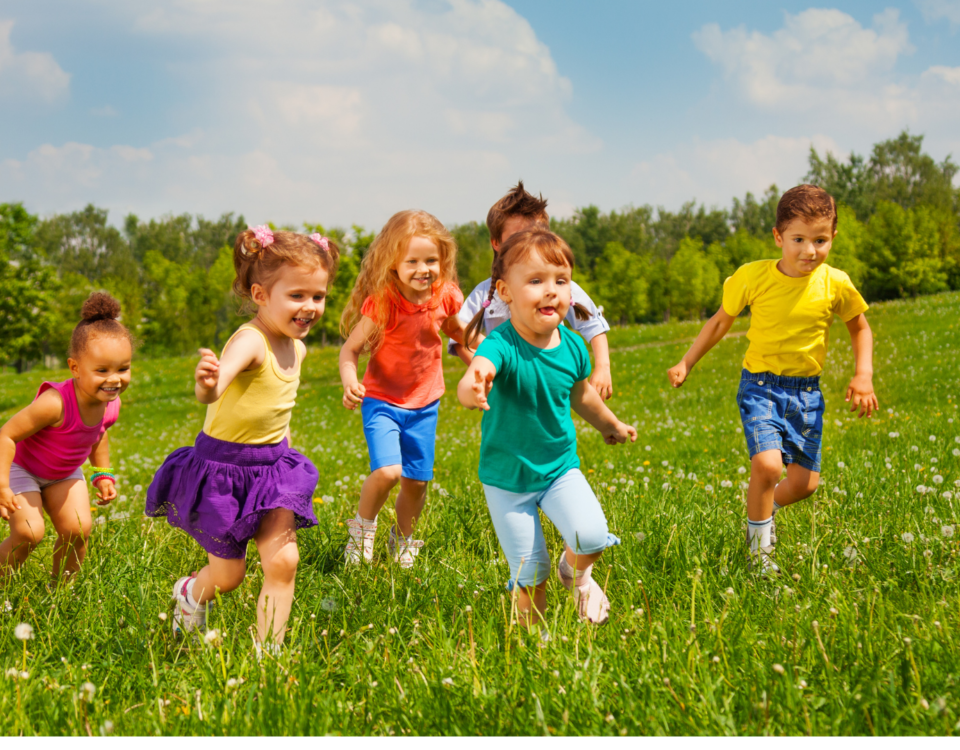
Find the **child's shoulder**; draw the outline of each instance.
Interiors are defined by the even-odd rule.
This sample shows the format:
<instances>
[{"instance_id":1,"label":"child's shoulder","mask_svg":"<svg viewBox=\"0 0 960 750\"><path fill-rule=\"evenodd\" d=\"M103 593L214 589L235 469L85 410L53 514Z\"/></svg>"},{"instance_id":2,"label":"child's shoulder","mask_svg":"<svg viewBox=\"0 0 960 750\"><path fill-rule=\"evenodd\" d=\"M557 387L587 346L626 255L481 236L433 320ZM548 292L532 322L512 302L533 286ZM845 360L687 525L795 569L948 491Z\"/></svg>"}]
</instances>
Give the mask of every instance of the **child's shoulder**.
<instances>
[{"instance_id":1,"label":"child's shoulder","mask_svg":"<svg viewBox=\"0 0 960 750\"><path fill-rule=\"evenodd\" d=\"M757 279L769 273L772 267L776 266L778 259L762 259L742 264L732 276L747 279Z\"/></svg>"}]
</instances>

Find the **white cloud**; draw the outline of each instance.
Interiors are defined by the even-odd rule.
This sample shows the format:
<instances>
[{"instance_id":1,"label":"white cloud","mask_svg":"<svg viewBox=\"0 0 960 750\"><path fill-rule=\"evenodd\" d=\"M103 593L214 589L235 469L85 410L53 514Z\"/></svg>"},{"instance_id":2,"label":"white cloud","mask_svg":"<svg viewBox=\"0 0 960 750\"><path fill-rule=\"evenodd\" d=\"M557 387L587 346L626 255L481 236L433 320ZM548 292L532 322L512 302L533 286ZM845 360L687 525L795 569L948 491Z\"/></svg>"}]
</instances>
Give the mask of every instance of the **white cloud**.
<instances>
[{"instance_id":1,"label":"white cloud","mask_svg":"<svg viewBox=\"0 0 960 750\"><path fill-rule=\"evenodd\" d=\"M101 0L136 33L191 46L193 53L170 65L173 74L208 93L203 102L177 114L196 128L187 136L178 133L147 147L153 158L124 162L121 151L71 145L45 146L0 167L0 177L19 175L18 197L41 199L46 210L64 210L111 193L117 209L142 213L186 210L211 214L234 209L254 219L380 222L400 208L419 206L455 221L483 214L534 157L555 163L570 155L595 153L603 145L567 113L573 89L527 21L501 0L330 0L319 7L310 0L266 4L249 0L164 0L148 10L122 0ZM49 192L47 163L64 160L62 183ZM98 191L89 191L90 181L101 181Z\"/></svg>"},{"instance_id":2,"label":"white cloud","mask_svg":"<svg viewBox=\"0 0 960 750\"><path fill-rule=\"evenodd\" d=\"M37 100L47 103L53 103L63 98L68 93L71 76L62 69L51 54L36 52L17 52L12 44L11 37L14 21L10 20L0 20L0 100L4 99L19 102Z\"/></svg>"},{"instance_id":3,"label":"white cloud","mask_svg":"<svg viewBox=\"0 0 960 750\"><path fill-rule=\"evenodd\" d=\"M960 67L932 66L922 75L926 79L939 79L948 84L956 86L960 86Z\"/></svg>"},{"instance_id":4,"label":"white cloud","mask_svg":"<svg viewBox=\"0 0 960 750\"><path fill-rule=\"evenodd\" d=\"M960 0L916 0L916 3L920 9L925 19L929 22L934 22L943 19L949 20L952 28L960 25Z\"/></svg>"},{"instance_id":5,"label":"white cloud","mask_svg":"<svg viewBox=\"0 0 960 750\"><path fill-rule=\"evenodd\" d=\"M807 171L809 150L813 145L821 154L827 150L843 157L842 150L832 138L822 135L806 138L791 138L771 135L747 144L734 138L703 141L697 139L672 151L660 154L633 167L629 183L637 192L637 202L673 207L690 200L723 207L728 206L733 196L742 196L749 191L758 196L773 183L782 191L797 184Z\"/></svg>"}]
</instances>

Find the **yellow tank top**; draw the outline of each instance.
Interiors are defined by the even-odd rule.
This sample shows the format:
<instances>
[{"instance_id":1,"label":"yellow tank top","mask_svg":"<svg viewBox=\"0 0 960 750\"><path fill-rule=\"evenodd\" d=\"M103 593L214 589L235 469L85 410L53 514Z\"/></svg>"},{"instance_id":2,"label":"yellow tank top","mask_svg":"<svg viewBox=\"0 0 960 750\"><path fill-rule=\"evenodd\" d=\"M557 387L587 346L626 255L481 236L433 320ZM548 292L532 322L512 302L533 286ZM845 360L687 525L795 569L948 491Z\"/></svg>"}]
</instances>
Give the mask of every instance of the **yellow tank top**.
<instances>
[{"instance_id":1,"label":"yellow tank top","mask_svg":"<svg viewBox=\"0 0 960 750\"><path fill-rule=\"evenodd\" d=\"M297 363L296 372L289 376L283 373L264 333L254 325L247 324L240 327L227 344L241 331L249 329L258 332L266 344L264 362L256 369L239 373L216 402L208 405L203 432L213 438L229 442L251 444L277 444L284 438L295 402L300 380L300 369L306 347L296 343Z\"/></svg>"}]
</instances>

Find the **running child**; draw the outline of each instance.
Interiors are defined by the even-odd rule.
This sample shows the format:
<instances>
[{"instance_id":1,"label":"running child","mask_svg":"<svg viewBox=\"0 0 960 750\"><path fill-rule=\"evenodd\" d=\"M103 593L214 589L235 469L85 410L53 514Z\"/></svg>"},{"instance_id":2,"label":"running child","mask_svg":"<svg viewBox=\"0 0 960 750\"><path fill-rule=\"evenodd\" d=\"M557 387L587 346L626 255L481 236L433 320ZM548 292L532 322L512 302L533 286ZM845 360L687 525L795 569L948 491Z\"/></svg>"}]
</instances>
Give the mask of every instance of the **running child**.
<instances>
[{"instance_id":1,"label":"running child","mask_svg":"<svg viewBox=\"0 0 960 750\"><path fill-rule=\"evenodd\" d=\"M340 371L344 392L343 405L351 410L360 404L370 461L370 474L363 483L356 518L347 522L350 536L345 552L346 563L372 562L378 515L393 487L399 482L400 490L396 502L396 523L390 530L388 549L395 562L406 568L412 567L423 541L412 538L425 502L427 481L432 480L439 402L444 390L441 330L455 341L463 341L463 326L457 314L464 299L456 283L456 243L438 219L423 211L403 211L391 217L365 254L354 289L341 318L341 330L346 340L340 352ZM361 352L371 352L362 383L358 382L357 367Z\"/></svg>"},{"instance_id":2,"label":"running child","mask_svg":"<svg viewBox=\"0 0 960 750\"><path fill-rule=\"evenodd\" d=\"M70 340L67 363L72 377L60 383L43 382L33 402L13 416L0 430L0 515L9 522L10 534L0 545L0 578L20 566L41 542L45 532L44 510L58 533L53 556L53 578L73 576L79 569L85 555L92 524L89 494L81 467L89 457L92 467L91 483L97 490L97 505L106 505L116 498L116 476L111 469L107 431L118 419L121 395L130 384L133 343L130 332L119 322L120 304L107 293L94 293L83 303L80 323L75 327Z\"/></svg>"},{"instance_id":3,"label":"running child","mask_svg":"<svg viewBox=\"0 0 960 750\"><path fill-rule=\"evenodd\" d=\"M751 460L751 473L747 497L748 527L747 538L751 565L766 575L780 572L775 560L776 515L782 508L813 495L819 483L824 402L820 387L820 375L826 358L830 326L836 314L850 332L856 371L846 390L846 400L859 417L869 416L879 407L872 383L873 336L864 314L868 307L846 273L825 264L838 228L835 201L823 188L803 184L787 191L779 201L773 236L782 253L782 259L756 261L742 266L724 282L722 306L706 324L682 360L667 372L674 388L682 385L697 362L724 337L743 308L749 304L752 318L737 400ZM781 480L784 463L787 467L786 478Z\"/></svg>"},{"instance_id":4,"label":"running child","mask_svg":"<svg viewBox=\"0 0 960 750\"><path fill-rule=\"evenodd\" d=\"M587 312L571 301L573 254L563 239L541 227L515 234L501 246L495 258L488 301L497 293L510 310L510 318L494 330L479 347L458 387L458 398L465 407L483 409L479 472L493 524L512 574L508 587L519 586L518 608L530 625L539 622L546 606L546 584L551 564L538 511L542 511L558 528L566 543L557 571L562 585L573 593L581 619L600 624L607 620L611 604L591 575L592 566L606 548L621 541L609 532L603 510L579 467L575 426L570 414L571 407L611 444L636 441L636 429L617 420L588 379L591 362L581 338L561 325L572 306L583 316ZM482 307L467 329L468 344L473 342L484 324Z\"/></svg>"},{"instance_id":5,"label":"running child","mask_svg":"<svg viewBox=\"0 0 960 750\"><path fill-rule=\"evenodd\" d=\"M324 312L326 297L340 256L333 242L317 234L307 236L260 226L239 233L234 248L235 294L257 307L255 319L241 326L227 342L219 359L210 349L202 349L195 373L197 401L208 405L204 425L193 447L180 448L167 457L148 489L146 515L167 517L168 522L190 534L208 554L208 564L197 573L179 578L173 587L175 634L204 628L216 595L237 589L245 577L247 542L256 541L265 580L257 604L256 653L260 656L264 647L276 654L283 641L293 598L298 561L297 530L318 524L311 504L319 473L310 461L291 447L290 421L297 394L306 347L303 341Z\"/></svg>"},{"instance_id":6,"label":"running child","mask_svg":"<svg viewBox=\"0 0 960 750\"><path fill-rule=\"evenodd\" d=\"M549 228L549 217L546 211L547 201L541 196L535 197L524 189L521 181L490 208L486 221L495 258L503 243L516 233L540 225ZM590 315L581 317L575 314L576 305L571 305L565 319L570 326L584 337L594 351L595 366L590 377L591 383L604 400L610 399L613 392L607 333L610 327L592 300L580 286L570 279L571 299ZM493 298L488 301L489 291L493 287L492 279L487 279L476 286L463 303L459 316L465 327L484 308L484 331L487 335L511 317L509 308L494 290ZM451 340L448 346L448 353L457 355L469 366L474 351Z\"/></svg>"}]
</instances>

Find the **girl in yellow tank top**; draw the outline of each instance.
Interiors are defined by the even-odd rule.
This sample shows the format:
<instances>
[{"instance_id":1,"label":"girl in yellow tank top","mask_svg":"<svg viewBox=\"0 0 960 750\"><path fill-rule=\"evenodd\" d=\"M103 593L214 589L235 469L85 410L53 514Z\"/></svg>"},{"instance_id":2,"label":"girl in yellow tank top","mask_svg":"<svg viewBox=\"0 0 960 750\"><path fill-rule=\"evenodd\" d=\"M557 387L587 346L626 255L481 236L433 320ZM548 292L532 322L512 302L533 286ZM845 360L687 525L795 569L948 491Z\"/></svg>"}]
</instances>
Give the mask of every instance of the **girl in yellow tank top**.
<instances>
[{"instance_id":1,"label":"girl in yellow tank top","mask_svg":"<svg viewBox=\"0 0 960 750\"><path fill-rule=\"evenodd\" d=\"M258 307L254 320L242 326L228 341L219 360L211 350L203 348L195 374L197 399L208 406L204 426L193 447L182 448L169 455L148 489L146 514L166 517L169 523L189 533L208 553L208 564L197 574L180 578L174 586L174 633L203 629L217 591L225 593L234 589L244 580L246 547L250 539L256 540L265 578L257 606L257 653L265 647L277 651L282 643L293 597L298 555L296 530L318 524L311 505L319 473L308 459L290 447L289 425L300 379L300 368L306 349L303 340L324 311L326 292L337 267L338 249L325 237L273 231L263 225L241 233L236 240L234 292Z\"/></svg>"}]
</instances>

